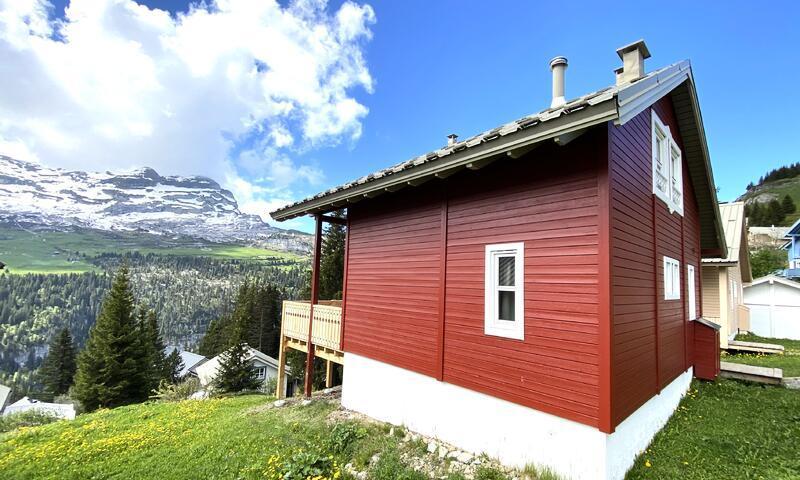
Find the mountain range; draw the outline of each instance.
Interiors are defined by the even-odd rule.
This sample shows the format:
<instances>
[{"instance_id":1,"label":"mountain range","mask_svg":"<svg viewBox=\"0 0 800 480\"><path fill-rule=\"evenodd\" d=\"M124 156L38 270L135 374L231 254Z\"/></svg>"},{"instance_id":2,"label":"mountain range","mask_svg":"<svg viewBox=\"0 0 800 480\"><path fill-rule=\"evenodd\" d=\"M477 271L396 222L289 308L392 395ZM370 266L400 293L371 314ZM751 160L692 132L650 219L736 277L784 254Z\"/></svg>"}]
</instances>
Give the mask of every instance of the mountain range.
<instances>
[{"instance_id":1,"label":"mountain range","mask_svg":"<svg viewBox=\"0 0 800 480\"><path fill-rule=\"evenodd\" d=\"M56 229L85 228L106 231L132 231L167 236L182 236L207 240L212 242L241 244L304 254L310 252L311 236L301 232L274 227L263 221L259 216L242 213L232 193L210 178L199 176L161 176L153 169L147 167L121 173L72 171L50 168L0 155L0 222L23 227L32 226Z\"/></svg>"}]
</instances>

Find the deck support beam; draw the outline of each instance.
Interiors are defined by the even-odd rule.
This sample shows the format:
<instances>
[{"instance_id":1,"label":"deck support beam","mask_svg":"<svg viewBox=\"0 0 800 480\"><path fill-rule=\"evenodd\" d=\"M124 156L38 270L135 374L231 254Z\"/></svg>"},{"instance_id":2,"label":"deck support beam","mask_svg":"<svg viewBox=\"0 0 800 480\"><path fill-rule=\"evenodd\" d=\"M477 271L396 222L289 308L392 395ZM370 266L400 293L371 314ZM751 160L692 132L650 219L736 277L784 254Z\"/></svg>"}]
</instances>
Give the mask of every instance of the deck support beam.
<instances>
[{"instance_id":1,"label":"deck support beam","mask_svg":"<svg viewBox=\"0 0 800 480\"><path fill-rule=\"evenodd\" d=\"M323 216L318 214L315 217L315 225L314 248L312 262L311 291L310 308L310 317L308 331L308 345L312 345L312 331L314 314L313 313L315 304L319 301L319 276L322 236L322 228ZM306 397L310 397L312 393L313 381L314 348L307 348L304 392Z\"/></svg>"},{"instance_id":2,"label":"deck support beam","mask_svg":"<svg viewBox=\"0 0 800 480\"><path fill-rule=\"evenodd\" d=\"M331 388L333 385L333 362L330 361L332 360L326 360L326 388Z\"/></svg>"},{"instance_id":3,"label":"deck support beam","mask_svg":"<svg viewBox=\"0 0 800 480\"><path fill-rule=\"evenodd\" d=\"M286 389L286 348L287 350L286 342L286 338L284 334L283 319L281 322L281 330L279 342L279 351L276 393L276 398L281 399L285 397ZM282 307L281 319L285 318L285 306Z\"/></svg>"}]
</instances>

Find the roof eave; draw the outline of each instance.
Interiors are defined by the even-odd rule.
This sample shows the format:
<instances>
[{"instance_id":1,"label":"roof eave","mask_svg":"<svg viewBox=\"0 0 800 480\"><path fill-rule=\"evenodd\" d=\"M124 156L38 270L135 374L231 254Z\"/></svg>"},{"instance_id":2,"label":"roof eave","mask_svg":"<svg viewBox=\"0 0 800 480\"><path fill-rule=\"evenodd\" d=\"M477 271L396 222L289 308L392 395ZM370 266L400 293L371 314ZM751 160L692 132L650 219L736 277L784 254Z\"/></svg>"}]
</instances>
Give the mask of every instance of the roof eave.
<instances>
[{"instance_id":1,"label":"roof eave","mask_svg":"<svg viewBox=\"0 0 800 480\"><path fill-rule=\"evenodd\" d=\"M366 198L371 198L387 191L392 191L421 182L442 173L464 168L469 164L478 162L538 143L555 137L605 123L616 119L618 114L617 106L612 95L607 100L584 108L576 112L565 114L537 125L473 147L451 154L436 161L427 163L335 192L275 211L270 216L277 221L288 220L302 215L321 213L345 207Z\"/></svg>"}]
</instances>

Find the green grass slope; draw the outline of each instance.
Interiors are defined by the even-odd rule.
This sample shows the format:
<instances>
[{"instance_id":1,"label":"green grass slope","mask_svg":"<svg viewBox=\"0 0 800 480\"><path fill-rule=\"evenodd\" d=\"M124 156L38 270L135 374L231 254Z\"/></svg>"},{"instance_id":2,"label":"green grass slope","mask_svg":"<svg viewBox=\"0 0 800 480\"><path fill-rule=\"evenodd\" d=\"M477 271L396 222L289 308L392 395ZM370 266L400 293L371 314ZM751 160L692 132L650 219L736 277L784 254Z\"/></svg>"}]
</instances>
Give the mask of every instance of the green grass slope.
<instances>
[{"instance_id":1,"label":"green grass slope","mask_svg":"<svg viewBox=\"0 0 800 480\"><path fill-rule=\"evenodd\" d=\"M95 270L95 266L90 262L91 258L106 253L138 252L142 254L153 253L180 256L203 256L222 259L240 259L260 260L272 258L291 260L300 260L299 256L290 253L245 246L219 244L184 238L173 239L166 237L142 233L126 232L109 232L94 230L78 230L66 232L41 230L28 230L0 224L0 261L6 263L8 271L15 274L32 273L78 273Z\"/></svg>"},{"instance_id":2,"label":"green grass slope","mask_svg":"<svg viewBox=\"0 0 800 480\"><path fill-rule=\"evenodd\" d=\"M22 428L0 436L0 471L6 479L81 479L85 478L164 479L256 479L351 478L343 466L349 463L375 480L423 480L429 477L407 465L432 464L436 479L465 480L463 475L448 471L448 460L427 452L424 440L405 440L405 430L380 423L344 419L334 404L319 400L307 406L297 404L281 408L268 408L272 399L258 394L231 398L136 405L79 416L75 421L61 421L43 426ZM721 380L715 383L695 381L677 411L628 473L626 479L799 479L800 465L796 439L800 438L800 391ZM522 472L506 472L491 466L485 457L473 477L478 480L502 480L511 477L522 478ZM524 471L531 480L557 478L530 467ZM323 473L316 477L308 469L320 467ZM586 452L574 451L578 458Z\"/></svg>"},{"instance_id":3,"label":"green grass slope","mask_svg":"<svg viewBox=\"0 0 800 480\"><path fill-rule=\"evenodd\" d=\"M797 440L800 436L800 391L783 388L742 383L731 380L720 380L715 383L694 381L689 394L682 401L677 411L643 454L637 460L627 479L671 479L694 480L727 479L800 479L800 458Z\"/></svg>"},{"instance_id":4,"label":"green grass slope","mask_svg":"<svg viewBox=\"0 0 800 480\"><path fill-rule=\"evenodd\" d=\"M307 406L296 405L279 408L267 408L272 399L260 394L239 397L169 403L148 403L82 415L73 421L61 421L37 427L23 428L0 436L0 478L17 479L60 479L115 478L128 480L149 479L246 479L297 480L309 478L328 480L351 477L343 466L350 462L360 471L368 470L372 479L424 480L427 476L408 467L401 458L424 457L446 469L447 460L428 454L423 441L402 441L405 433L401 428L390 430L388 425L340 419L334 422L328 419L337 406L326 401L317 401ZM479 466L475 477L482 480L500 480L508 478L504 472L488 466ZM436 476L452 480L464 480L463 475L442 473ZM379 461L371 461L376 453L381 455Z\"/></svg>"}]
</instances>

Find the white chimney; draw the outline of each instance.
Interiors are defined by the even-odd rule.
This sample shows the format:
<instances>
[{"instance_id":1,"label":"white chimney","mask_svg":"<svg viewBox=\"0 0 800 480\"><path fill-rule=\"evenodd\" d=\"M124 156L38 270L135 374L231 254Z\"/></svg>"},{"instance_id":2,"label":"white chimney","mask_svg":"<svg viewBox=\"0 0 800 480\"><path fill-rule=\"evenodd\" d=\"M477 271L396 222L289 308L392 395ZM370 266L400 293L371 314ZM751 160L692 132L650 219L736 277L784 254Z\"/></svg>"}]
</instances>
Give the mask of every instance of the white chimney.
<instances>
[{"instance_id":1,"label":"white chimney","mask_svg":"<svg viewBox=\"0 0 800 480\"><path fill-rule=\"evenodd\" d=\"M553 58L550 62L550 66L552 73L552 99L550 108L554 108L562 106L566 103L565 96L565 72L568 65L567 58L560 56Z\"/></svg>"},{"instance_id":2,"label":"white chimney","mask_svg":"<svg viewBox=\"0 0 800 480\"><path fill-rule=\"evenodd\" d=\"M615 69L616 79L617 86L640 79L645 75L645 71L644 60L651 56L644 40L639 40L630 44L621 47L616 51L620 58L623 62L623 66Z\"/></svg>"},{"instance_id":3,"label":"white chimney","mask_svg":"<svg viewBox=\"0 0 800 480\"><path fill-rule=\"evenodd\" d=\"M450 134L447 136L448 142L447 140L447 145L450 146L454 145L457 141L458 135L456 134Z\"/></svg>"}]
</instances>

